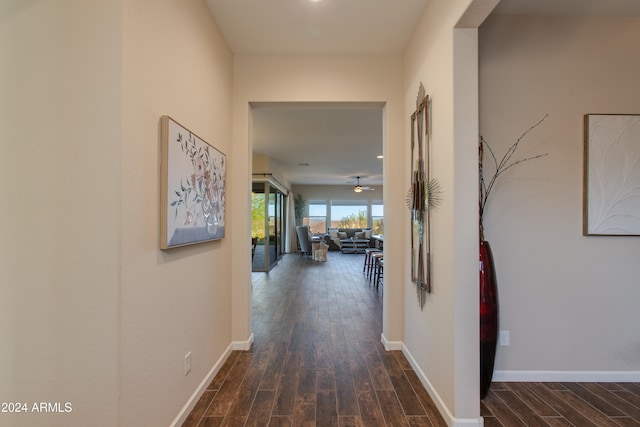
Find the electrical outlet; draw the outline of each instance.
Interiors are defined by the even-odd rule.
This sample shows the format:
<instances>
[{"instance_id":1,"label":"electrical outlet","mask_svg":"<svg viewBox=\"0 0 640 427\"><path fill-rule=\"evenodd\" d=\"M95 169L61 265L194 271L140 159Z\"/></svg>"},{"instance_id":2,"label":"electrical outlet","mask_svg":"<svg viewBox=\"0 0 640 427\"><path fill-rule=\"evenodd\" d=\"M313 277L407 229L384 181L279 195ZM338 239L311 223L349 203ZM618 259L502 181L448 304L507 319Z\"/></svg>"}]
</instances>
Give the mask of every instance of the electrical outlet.
<instances>
[{"instance_id":1,"label":"electrical outlet","mask_svg":"<svg viewBox=\"0 0 640 427\"><path fill-rule=\"evenodd\" d=\"M189 374L191 370L192 364L192 354L193 353L189 352L185 355L184 362L184 374L185 376Z\"/></svg>"},{"instance_id":2,"label":"electrical outlet","mask_svg":"<svg viewBox=\"0 0 640 427\"><path fill-rule=\"evenodd\" d=\"M500 332L499 341L501 346L510 346L510 331L506 330L501 330Z\"/></svg>"}]
</instances>

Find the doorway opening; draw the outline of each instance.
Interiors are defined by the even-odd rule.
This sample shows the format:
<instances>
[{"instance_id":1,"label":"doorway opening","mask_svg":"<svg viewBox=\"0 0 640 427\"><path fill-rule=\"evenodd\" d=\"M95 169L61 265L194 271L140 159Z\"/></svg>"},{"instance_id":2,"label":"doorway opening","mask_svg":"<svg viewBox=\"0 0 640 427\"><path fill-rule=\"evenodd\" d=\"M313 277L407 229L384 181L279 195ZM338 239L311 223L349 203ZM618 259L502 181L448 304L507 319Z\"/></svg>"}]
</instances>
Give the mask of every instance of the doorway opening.
<instances>
[{"instance_id":1,"label":"doorway opening","mask_svg":"<svg viewBox=\"0 0 640 427\"><path fill-rule=\"evenodd\" d=\"M333 225L333 218L329 217L332 206L354 203L364 206L368 228L381 228L382 223L383 187L383 156L384 102L250 102L250 136L252 151L253 194L252 205L262 212L269 203L262 183L256 183L260 178L269 177L283 188L275 189L284 195L285 201L281 201L280 211L273 215L267 212L264 220L252 214L252 240L257 242L252 271L267 271L284 253L295 252L298 247L295 230L295 225L310 225L314 234L326 234ZM271 227L266 219L271 216L278 222L280 235L270 237L276 240L279 246L267 245L271 254L263 256L261 250L267 231ZM314 208L321 205L327 206L321 221L316 218L318 214ZM258 262L262 267L256 269Z\"/></svg>"}]
</instances>

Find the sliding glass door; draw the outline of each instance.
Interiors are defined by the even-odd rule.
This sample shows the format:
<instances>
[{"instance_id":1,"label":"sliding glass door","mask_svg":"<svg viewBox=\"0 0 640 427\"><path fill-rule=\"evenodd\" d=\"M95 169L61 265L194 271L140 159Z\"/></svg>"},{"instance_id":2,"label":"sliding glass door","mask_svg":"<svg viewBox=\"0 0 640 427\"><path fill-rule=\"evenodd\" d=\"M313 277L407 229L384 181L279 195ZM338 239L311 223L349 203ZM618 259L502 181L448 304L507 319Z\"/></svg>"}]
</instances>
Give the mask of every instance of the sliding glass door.
<instances>
[{"instance_id":1,"label":"sliding glass door","mask_svg":"<svg viewBox=\"0 0 640 427\"><path fill-rule=\"evenodd\" d=\"M278 261L282 256L284 252L284 244L285 204L286 196L275 187L268 182L254 182L252 186L252 238L257 240L252 262L252 271L269 271Z\"/></svg>"}]
</instances>

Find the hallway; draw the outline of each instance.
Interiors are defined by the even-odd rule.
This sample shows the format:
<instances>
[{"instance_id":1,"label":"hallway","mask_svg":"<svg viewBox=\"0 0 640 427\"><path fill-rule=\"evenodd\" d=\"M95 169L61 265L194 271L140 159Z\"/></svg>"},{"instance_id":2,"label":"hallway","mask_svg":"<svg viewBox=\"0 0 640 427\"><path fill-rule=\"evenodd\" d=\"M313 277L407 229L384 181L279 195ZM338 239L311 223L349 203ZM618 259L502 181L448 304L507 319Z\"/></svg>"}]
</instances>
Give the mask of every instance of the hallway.
<instances>
[{"instance_id":1,"label":"hallway","mask_svg":"<svg viewBox=\"0 0 640 427\"><path fill-rule=\"evenodd\" d=\"M380 340L382 329L382 288L377 292L362 273L363 255L345 255L330 251L327 262L316 262L298 255L286 255L270 273L253 273L253 329L256 339L250 352L233 352L183 426L255 425L382 426L387 425L446 426L434 404L401 351L385 352Z\"/></svg>"},{"instance_id":2,"label":"hallway","mask_svg":"<svg viewBox=\"0 0 640 427\"><path fill-rule=\"evenodd\" d=\"M329 252L327 262L316 262L298 255L286 255L270 273L253 273L253 328L255 339L251 352L234 351L214 379L183 425L187 427L222 426L446 426L436 407L401 351L385 352L380 341L382 316L382 289L376 291L362 273L363 256ZM640 383L494 383L480 407L485 426L498 427L523 426L640 426Z\"/></svg>"}]
</instances>

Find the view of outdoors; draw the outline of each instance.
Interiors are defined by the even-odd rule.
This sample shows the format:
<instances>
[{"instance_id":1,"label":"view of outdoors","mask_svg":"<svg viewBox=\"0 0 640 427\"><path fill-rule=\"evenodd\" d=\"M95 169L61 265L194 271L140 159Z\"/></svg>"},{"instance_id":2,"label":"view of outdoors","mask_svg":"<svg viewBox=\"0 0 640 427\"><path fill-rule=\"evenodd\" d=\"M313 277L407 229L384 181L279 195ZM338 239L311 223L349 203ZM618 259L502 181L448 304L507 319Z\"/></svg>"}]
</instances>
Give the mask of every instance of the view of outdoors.
<instances>
[{"instance_id":1,"label":"view of outdoors","mask_svg":"<svg viewBox=\"0 0 640 427\"><path fill-rule=\"evenodd\" d=\"M327 206L325 201L315 201L311 200L308 205L309 211L309 216L304 219L304 224L309 226L312 233L316 234L321 233L325 233L327 229L327 223L326 219L327 211Z\"/></svg>"},{"instance_id":2,"label":"view of outdoors","mask_svg":"<svg viewBox=\"0 0 640 427\"><path fill-rule=\"evenodd\" d=\"M383 204L382 200L374 201L371 206L372 212L372 226L371 226L373 234L383 234L384 223Z\"/></svg>"},{"instance_id":3,"label":"view of outdoors","mask_svg":"<svg viewBox=\"0 0 640 427\"><path fill-rule=\"evenodd\" d=\"M252 224L251 237L257 237L261 242L265 237L265 194L263 193L260 194L252 193Z\"/></svg>"},{"instance_id":4,"label":"view of outdoors","mask_svg":"<svg viewBox=\"0 0 640 427\"><path fill-rule=\"evenodd\" d=\"M309 200L308 205L309 215L303 219L303 225L309 225L311 233L326 233L328 228L372 228L373 234L383 234L384 211L382 200L372 200L370 205L371 213L370 223L368 216L368 201L332 200L328 202L324 200ZM252 193L252 224L251 237L257 237L259 241L263 241L265 237L265 194ZM328 222L328 207L330 207L330 217Z\"/></svg>"},{"instance_id":5,"label":"view of outdoors","mask_svg":"<svg viewBox=\"0 0 640 427\"><path fill-rule=\"evenodd\" d=\"M330 216L328 224L328 205L326 200L310 200L308 204L309 216L304 219L304 224L309 225L312 233L325 233L328 228L369 228L368 207L368 200L332 200L329 202L330 210ZM371 227L374 234L383 234L383 204L382 200L371 200Z\"/></svg>"}]
</instances>

